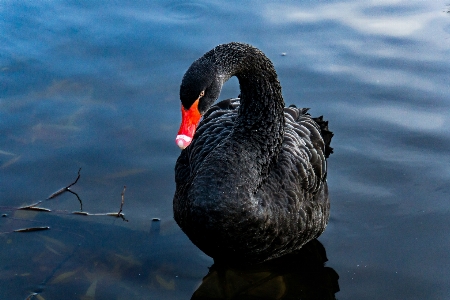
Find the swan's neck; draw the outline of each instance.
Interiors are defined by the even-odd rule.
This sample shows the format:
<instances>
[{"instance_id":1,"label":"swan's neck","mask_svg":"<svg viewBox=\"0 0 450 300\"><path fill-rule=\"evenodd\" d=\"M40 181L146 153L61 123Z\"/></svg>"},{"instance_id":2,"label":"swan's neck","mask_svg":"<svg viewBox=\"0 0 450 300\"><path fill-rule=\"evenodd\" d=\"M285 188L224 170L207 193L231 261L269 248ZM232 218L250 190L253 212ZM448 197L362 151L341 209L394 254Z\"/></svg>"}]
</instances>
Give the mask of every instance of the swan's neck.
<instances>
[{"instance_id":1,"label":"swan's neck","mask_svg":"<svg viewBox=\"0 0 450 300\"><path fill-rule=\"evenodd\" d=\"M241 104L239 110L239 114L233 131L230 138L246 147L246 151L253 156L254 162L260 169L260 179L267 176L281 149L284 133L284 127L285 123L284 114L284 103L281 91L281 86L277 78L277 75L272 63L262 52L254 48L248 48L245 56L240 58L239 62L234 64L233 68L228 75L235 76L238 78L241 92Z\"/></svg>"},{"instance_id":2,"label":"swan's neck","mask_svg":"<svg viewBox=\"0 0 450 300\"><path fill-rule=\"evenodd\" d=\"M204 59L208 61L210 67L218 72L217 76L225 81L235 75L239 81L241 92L241 102L237 118L231 134L211 151L196 174L189 193L189 198L193 199L192 206L198 208L206 209L208 215L220 210L217 220L225 218L224 212L228 215L257 209L257 201L253 196L267 177L275 163L281 150L284 133L284 103L281 93L281 87L274 68L269 59L260 51L252 47L246 47L241 44L228 44L224 46L219 46L205 55Z\"/></svg>"}]
</instances>

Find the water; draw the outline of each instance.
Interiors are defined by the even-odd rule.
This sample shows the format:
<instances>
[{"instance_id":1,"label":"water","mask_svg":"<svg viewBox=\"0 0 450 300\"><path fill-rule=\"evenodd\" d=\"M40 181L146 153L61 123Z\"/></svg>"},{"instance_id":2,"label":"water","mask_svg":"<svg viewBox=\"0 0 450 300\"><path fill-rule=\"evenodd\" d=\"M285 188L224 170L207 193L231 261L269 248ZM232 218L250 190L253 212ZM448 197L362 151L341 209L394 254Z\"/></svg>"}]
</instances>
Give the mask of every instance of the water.
<instances>
[{"instance_id":1,"label":"water","mask_svg":"<svg viewBox=\"0 0 450 300\"><path fill-rule=\"evenodd\" d=\"M328 175L332 202L331 220L326 231L319 239L325 248L328 259L323 274L338 273L340 290L335 296L339 299L450 299L449 210L450 145L449 98L450 13L445 1L391 1L268 2L176 1L64 1L29 2L5 1L0 2L0 213L6 217L0 218L0 299L23 299L35 292L44 299L66 298L77 299L190 299L213 262L188 241L172 219L173 169L179 151L174 143L180 120L178 91L182 76L191 62L216 45L231 41L247 42L263 50L272 60L278 72L286 103L311 108L312 115L324 115L335 134ZM69 192L41 204L53 212L20 211L15 208L43 200L55 191L73 182L81 166L81 178L72 188L83 201L83 210L92 213L119 212L123 185L127 186L123 211L129 222L110 216L82 216L70 214L80 208L77 198ZM288 298L289 278L298 278L287 274L269 279L264 294ZM239 93L237 81L233 78L224 88L220 98L236 97ZM50 225L47 231L19 233L12 230ZM227 283L243 280L229 275ZM329 286L334 286L334 277L327 275ZM311 282L302 285L313 290Z\"/></svg>"}]
</instances>

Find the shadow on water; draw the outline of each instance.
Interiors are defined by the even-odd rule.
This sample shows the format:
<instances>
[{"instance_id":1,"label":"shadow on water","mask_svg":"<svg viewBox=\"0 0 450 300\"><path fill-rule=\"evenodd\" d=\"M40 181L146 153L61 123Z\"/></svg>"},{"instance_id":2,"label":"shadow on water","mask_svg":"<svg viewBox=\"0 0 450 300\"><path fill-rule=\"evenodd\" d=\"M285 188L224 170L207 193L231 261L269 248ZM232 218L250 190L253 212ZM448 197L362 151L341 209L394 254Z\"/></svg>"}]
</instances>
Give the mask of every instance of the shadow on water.
<instances>
[{"instance_id":1,"label":"shadow on water","mask_svg":"<svg viewBox=\"0 0 450 300\"><path fill-rule=\"evenodd\" d=\"M292 254L254 266L242 267L234 267L217 263L213 264L208 273L204 278L202 283L190 299L200 300L215 299L336 299L335 295L339 290L338 280L339 276L334 269L323 266L327 260L324 246L317 240L312 240L296 253Z\"/></svg>"}]
</instances>

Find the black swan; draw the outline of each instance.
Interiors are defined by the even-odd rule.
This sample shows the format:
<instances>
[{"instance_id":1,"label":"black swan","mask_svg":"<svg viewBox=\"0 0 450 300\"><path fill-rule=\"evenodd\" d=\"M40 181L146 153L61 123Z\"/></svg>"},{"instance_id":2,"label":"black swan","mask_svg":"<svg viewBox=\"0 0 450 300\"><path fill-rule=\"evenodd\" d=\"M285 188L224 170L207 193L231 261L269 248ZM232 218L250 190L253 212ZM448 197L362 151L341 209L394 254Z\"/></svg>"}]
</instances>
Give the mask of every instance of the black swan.
<instances>
[{"instance_id":1,"label":"black swan","mask_svg":"<svg viewBox=\"0 0 450 300\"><path fill-rule=\"evenodd\" d=\"M176 190L173 201L174 217L180 227L197 247L216 260L240 263L258 263L296 251L309 241L319 236L325 229L329 216L329 199L326 179L327 169L326 159L333 149L329 146L333 134L328 130L328 124L321 118L312 118L305 110L292 106L285 108L280 85L273 64L262 52L251 45L233 42L215 47L193 63L183 77L180 91L182 122L176 141L182 150L175 167ZM225 100L213 105L220 93L223 84L233 75L239 79L240 98Z\"/></svg>"}]
</instances>

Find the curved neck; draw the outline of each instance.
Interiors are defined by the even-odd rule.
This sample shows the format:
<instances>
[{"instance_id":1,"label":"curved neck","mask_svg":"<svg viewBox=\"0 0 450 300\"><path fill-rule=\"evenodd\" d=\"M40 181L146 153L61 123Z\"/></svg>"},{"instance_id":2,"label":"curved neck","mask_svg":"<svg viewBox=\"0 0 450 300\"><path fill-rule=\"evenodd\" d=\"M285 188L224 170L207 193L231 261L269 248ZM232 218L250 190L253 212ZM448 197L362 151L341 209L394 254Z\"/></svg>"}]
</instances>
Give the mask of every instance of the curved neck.
<instances>
[{"instance_id":1,"label":"curved neck","mask_svg":"<svg viewBox=\"0 0 450 300\"><path fill-rule=\"evenodd\" d=\"M225 81L235 75L239 81L241 93L241 101L239 109L239 114L230 138L247 146L253 148L252 152L258 160L257 164L261 166L261 172L263 176L269 173L272 163L276 160L281 149L284 133L284 102L281 91L281 87L274 67L270 60L259 50L251 46L243 44L233 43L219 46L214 49L215 63L218 67L218 71ZM221 53L226 53L226 57L221 57Z\"/></svg>"}]
</instances>

